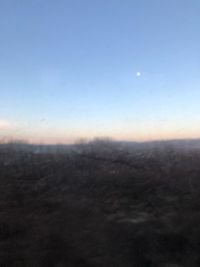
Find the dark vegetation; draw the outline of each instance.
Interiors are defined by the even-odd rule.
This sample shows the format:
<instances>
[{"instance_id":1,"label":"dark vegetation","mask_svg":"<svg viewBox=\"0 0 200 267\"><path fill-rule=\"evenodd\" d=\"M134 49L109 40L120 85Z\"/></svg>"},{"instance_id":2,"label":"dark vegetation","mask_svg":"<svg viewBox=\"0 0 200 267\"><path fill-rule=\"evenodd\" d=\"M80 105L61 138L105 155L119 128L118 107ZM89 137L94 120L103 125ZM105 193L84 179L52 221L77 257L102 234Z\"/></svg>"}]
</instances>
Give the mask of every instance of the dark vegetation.
<instances>
[{"instance_id":1,"label":"dark vegetation","mask_svg":"<svg viewBox=\"0 0 200 267\"><path fill-rule=\"evenodd\" d=\"M61 147L46 147L17 144L0 145L0 266L55 267L73 266L92 267L133 267L200 266L200 150L199 143L175 142L167 142L143 144L97 141L92 143Z\"/></svg>"}]
</instances>

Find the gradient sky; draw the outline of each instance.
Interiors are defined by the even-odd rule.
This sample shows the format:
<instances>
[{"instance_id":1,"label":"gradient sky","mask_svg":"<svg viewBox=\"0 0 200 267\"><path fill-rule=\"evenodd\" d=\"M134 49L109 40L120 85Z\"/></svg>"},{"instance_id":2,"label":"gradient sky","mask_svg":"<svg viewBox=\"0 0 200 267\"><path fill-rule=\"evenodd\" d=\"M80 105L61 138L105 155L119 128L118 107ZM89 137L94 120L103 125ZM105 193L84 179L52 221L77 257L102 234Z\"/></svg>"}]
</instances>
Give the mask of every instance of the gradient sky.
<instances>
[{"instance_id":1,"label":"gradient sky","mask_svg":"<svg viewBox=\"0 0 200 267\"><path fill-rule=\"evenodd\" d=\"M70 142L79 138L92 138L98 136L107 136L117 139L144 140L176 138L200 138L200 0L192 0L85 0L0 0L0 138L11 138L26 139L36 142Z\"/></svg>"}]
</instances>

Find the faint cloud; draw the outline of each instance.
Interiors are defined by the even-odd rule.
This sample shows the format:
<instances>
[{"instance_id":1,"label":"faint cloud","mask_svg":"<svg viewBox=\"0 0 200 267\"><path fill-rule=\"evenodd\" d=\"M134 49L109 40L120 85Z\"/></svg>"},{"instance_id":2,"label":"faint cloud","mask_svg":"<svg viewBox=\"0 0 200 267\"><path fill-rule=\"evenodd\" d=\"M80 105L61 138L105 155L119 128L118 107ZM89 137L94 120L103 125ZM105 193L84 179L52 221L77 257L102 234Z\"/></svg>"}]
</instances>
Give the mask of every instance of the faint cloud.
<instances>
[{"instance_id":1,"label":"faint cloud","mask_svg":"<svg viewBox=\"0 0 200 267\"><path fill-rule=\"evenodd\" d=\"M3 129L9 128L11 125L9 121L0 119L0 130Z\"/></svg>"}]
</instances>

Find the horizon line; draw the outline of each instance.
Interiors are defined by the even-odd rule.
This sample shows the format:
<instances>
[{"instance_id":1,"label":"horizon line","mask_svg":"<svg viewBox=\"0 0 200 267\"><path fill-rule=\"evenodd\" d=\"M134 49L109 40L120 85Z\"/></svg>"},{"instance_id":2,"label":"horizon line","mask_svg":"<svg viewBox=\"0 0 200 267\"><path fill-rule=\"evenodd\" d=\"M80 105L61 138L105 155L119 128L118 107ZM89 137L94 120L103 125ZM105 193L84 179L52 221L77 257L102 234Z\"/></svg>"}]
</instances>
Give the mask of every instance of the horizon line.
<instances>
[{"instance_id":1,"label":"horizon line","mask_svg":"<svg viewBox=\"0 0 200 267\"><path fill-rule=\"evenodd\" d=\"M200 141L200 137L192 138L170 138L154 139L148 140L120 139L116 139L108 137L97 137L89 139L87 138L80 138L71 142L32 142L31 140L25 139L17 139L12 138L8 139L7 140L2 138L2 140L0 140L0 145L9 144L16 144L33 145L54 146L66 145L70 145L87 144L94 142L99 142L97 141L104 142L125 143L138 143L138 144L162 142L173 142L186 141L184 142L191 141Z\"/></svg>"}]
</instances>

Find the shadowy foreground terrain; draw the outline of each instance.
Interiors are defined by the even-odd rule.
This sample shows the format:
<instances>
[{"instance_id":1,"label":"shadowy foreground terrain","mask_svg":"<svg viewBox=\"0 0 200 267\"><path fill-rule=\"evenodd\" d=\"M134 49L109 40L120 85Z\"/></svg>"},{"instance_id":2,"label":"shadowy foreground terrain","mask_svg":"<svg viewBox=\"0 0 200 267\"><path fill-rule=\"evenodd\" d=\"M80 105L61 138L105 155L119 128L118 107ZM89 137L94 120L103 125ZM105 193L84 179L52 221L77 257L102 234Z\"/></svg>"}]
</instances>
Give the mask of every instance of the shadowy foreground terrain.
<instances>
[{"instance_id":1,"label":"shadowy foreground terrain","mask_svg":"<svg viewBox=\"0 0 200 267\"><path fill-rule=\"evenodd\" d=\"M157 267L200 266L200 149L199 142L161 142L144 144L97 141L86 144L67 146L47 147L18 144L8 144L0 145L0 266L29 267L79 267Z\"/></svg>"}]
</instances>

